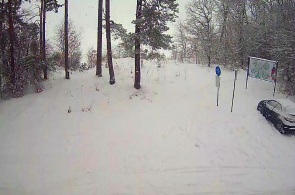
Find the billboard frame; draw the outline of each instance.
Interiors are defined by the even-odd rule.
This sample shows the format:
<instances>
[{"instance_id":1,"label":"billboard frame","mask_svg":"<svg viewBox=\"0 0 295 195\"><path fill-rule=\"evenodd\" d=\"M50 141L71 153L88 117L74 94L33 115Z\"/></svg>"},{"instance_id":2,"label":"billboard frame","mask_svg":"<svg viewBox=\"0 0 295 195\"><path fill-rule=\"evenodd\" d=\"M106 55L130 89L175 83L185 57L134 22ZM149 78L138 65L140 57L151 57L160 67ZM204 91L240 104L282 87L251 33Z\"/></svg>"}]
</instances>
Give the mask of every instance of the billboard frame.
<instances>
[{"instance_id":1,"label":"billboard frame","mask_svg":"<svg viewBox=\"0 0 295 195\"><path fill-rule=\"evenodd\" d=\"M253 59L258 59L258 60L271 62L276 64L275 78L273 82L274 83L274 87L273 96L275 95L277 80L278 63L278 61L271 60L260 58L249 56L248 57L248 65L246 79L246 90L248 86L248 80L250 73L249 75L250 67L250 61L251 57ZM257 79L269 82L271 82L271 81L263 79L255 78Z\"/></svg>"}]
</instances>

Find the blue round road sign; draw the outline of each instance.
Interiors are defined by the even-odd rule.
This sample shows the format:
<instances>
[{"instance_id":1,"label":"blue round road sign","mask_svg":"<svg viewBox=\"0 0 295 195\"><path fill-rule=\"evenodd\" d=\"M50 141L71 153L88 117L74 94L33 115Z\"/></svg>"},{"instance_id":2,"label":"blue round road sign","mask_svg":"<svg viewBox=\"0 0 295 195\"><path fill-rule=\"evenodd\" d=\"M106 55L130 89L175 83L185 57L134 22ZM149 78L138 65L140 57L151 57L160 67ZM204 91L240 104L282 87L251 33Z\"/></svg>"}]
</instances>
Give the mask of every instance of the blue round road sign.
<instances>
[{"instance_id":1,"label":"blue round road sign","mask_svg":"<svg viewBox=\"0 0 295 195\"><path fill-rule=\"evenodd\" d=\"M219 76L221 75L221 70L219 66L217 66L215 70L218 77Z\"/></svg>"}]
</instances>

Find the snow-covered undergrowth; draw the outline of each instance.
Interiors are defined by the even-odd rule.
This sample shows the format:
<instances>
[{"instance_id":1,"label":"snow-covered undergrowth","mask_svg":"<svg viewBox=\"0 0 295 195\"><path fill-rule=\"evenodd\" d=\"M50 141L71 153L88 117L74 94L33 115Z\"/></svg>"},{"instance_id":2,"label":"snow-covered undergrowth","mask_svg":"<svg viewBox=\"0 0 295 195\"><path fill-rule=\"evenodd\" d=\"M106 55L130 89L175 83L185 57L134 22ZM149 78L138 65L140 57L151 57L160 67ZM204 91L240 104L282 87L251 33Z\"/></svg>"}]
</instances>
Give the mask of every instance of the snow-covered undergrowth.
<instances>
[{"instance_id":1,"label":"snow-covered undergrowth","mask_svg":"<svg viewBox=\"0 0 295 195\"><path fill-rule=\"evenodd\" d=\"M115 60L116 84L112 86L108 84L109 79L107 69L103 68L103 78L95 77L95 69L85 72L72 74L70 80L63 80L63 74L56 74L53 80L49 81L44 92L6 101L0 102L0 194L66 195L85 194L263 194L281 194L290 195L295 193L295 136L282 136L256 109L257 103L263 99L271 99L273 87L271 83L250 79L247 91L245 87L245 71L240 71L238 76L233 113L230 113L234 73L229 71L223 71L221 77L220 100L218 108L216 104L215 69L192 64L181 64L169 62L159 69L156 63L145 62L142 71L142 90L133 89L133 69L134 61L130 59Z\"/></svg>"}]
</instances>

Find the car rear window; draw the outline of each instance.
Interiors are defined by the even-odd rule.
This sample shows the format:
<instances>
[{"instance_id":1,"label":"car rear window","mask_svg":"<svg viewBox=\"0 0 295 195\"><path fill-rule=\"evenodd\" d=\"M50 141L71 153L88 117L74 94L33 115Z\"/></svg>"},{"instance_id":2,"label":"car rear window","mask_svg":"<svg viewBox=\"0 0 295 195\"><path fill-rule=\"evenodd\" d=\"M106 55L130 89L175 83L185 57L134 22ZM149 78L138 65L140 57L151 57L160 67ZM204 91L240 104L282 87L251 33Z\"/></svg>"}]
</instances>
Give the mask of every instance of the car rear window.
<instances>
[{"instance_id":1,"label":"car rear window","mask_svg":"<svg viewBox=\"0 0 295 195\"><path fill-rule=\"evenodd\" d=\"M269 101L268 104L274 108L281 110L282 110L282 108L281 104L276 101Z\"/></svg>"},{"instance_id":2,"label":"car rear window","mask_svg":"<svg viewBox=\"0 0 295 195\"><path fill-rule=\"evenodd\" d=\"M277 104L277 102L275 101L269 101L268 104L273 107L275 107Z\"/></svg>"}]
</instances>

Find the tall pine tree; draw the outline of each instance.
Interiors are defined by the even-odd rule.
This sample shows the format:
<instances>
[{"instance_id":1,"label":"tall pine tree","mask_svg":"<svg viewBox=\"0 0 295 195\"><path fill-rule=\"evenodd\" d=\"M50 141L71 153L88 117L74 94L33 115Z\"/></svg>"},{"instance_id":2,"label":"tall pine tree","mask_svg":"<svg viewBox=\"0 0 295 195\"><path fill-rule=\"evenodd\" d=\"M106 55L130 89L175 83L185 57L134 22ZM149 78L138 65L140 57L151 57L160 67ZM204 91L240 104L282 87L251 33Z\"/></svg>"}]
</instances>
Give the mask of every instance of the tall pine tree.
<instances>
[{"instance_id":1,"label":"tall pine tree","mask_svg":"<svg viewBox=\"0 0 295 195\"><path fill-rule=\"evenodd\" d=\"M103 76L102 75L102 16L103 0L98 0L98 21L97 44L97 57L96 74L99 77Z\"/></svg>"},{"instance_id":2,"label":"tall pine tree","mask_svg":"<svg viewBox=\"0 0 295 195\"><path fill-rule=\"evenodd\" d=\"M110 0L106 0L105 6L106 8L106 31L107 49L107 55L109 71L110 79L109 83L112 85L115 83L115 79L113 66L112 59L111 39L110 24Z\"/></svg>"},{"instance_id":3,"label":"tall pine tree","mask_svg":"<svg viewBox=\"0 0 295 195\"><path fill-rule=\"evenodd\" d=\"M14 54L15 50L14 45L14 29L13 12L13 7L12 0L8 0L8 11L9 29L9 35L10 53L10 67L11 65L10 80L12 85L15 85L16 81L15 75L16 77L15 62L15 58Z\"/></svg>"},{"instance_id":4,"label":"tall pine tree","mask_svg":"<svg viewBox=\"0 0 295 195\"><path fill-rule=\"evenodd\" d=\"M135 32L135 76L134 87L135 89L139 89L141 88L140 83L141 78L140 67L140 39L141 27L139 22L136 23ZM136 18L137 21L140 21L142 17L142 0L137 0Z\"/></svg>"},{"instance_id":5,"label":"tall pine tree","mask_svg":"<svg viewBox=\"0 0 295 195\"><path fill-rule=\"evenodd\" d=\"M69 74L69 64L68 49L68 0L65 0L65 30L64 28L65 32L65 77L66 79L70 79Z\"/></svg>"},{"instance_id":6,"label":"tall pine tree","mask_svg":"<svg viewBox=\"0 0 295 195\"><path fill-rule=\"evenodd\" d=\"M40 20L40 24L42 27L41 32L42 30L42 35L40 38L42 41L43 42L39 45L42 45L42 50L41 48L42 55L41 53L43 64L43 69L44 79L46 80L48 77L48 69L46 59L46 12L49 11L53 11L57 14L58 10L62 5L58 4L57 0L41 0L41 11L42 19Z\"/></svg>"},{"instance_id":7,"label":"tall pine tree","mask_svg":"<svg viewBox=\"0 0 295 195\"><path fill-rule=\"evenodd\" d=\"M171 48L172 36L163 33L169 30L167 23L170 22L174 22L178 12L178 5L175 0L152 0L154 1L146 0L137 0L136 15L136 20L132 21L136 25L135 30L135 79L134 86L137 90L141 88L140 83L140 45L142 44L150 46L152 50L163 49L167 49Z\"/></svg>"},{"instance_id":8,"label":"tall pine tree","mask_svg":"<svg viewBox=\"0 0 295 195\"><path fill-rule=\"evenodd\" d=\"M0 96L1 100L3 97L3 90L2 86L3 80L3 69L5 62L4 57L5 59L5 54L4 52L5 48L4 41L5 43L4 38L4 30L3 26L4 22L4 0L1 1L1 5L0 9L1 7L0 13L1 11L0 20L0 38L1 44L0 42L1 46L1 54L0 71Z\"/></svg>"}]
</instances>

